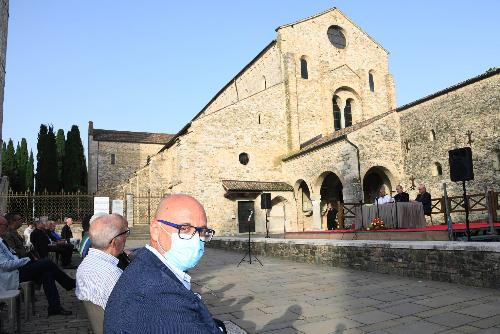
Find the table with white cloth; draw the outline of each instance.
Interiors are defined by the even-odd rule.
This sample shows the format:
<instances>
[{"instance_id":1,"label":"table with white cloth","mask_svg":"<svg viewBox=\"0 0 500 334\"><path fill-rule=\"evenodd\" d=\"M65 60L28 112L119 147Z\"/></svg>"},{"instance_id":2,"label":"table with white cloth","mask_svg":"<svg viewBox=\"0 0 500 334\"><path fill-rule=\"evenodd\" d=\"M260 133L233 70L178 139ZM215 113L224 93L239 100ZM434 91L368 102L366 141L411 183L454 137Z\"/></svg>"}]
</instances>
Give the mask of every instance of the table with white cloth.
<instances>
[{"instance_id":1,"label":"table with white cloth","mask_svg":"<svg viewBox=\"0 0 500 334\"><path fill-rule=\"evenodd\" d=\"M400 202L396 203L389 203L378 205L378 210L376 205L363 205L361 209L358 205L355 209L355 225L358 229L364 226L364 228L368 227L375 217L379 217L384 223L387 228L422 228L426 226L426 223L423 210L423 205L419 202Z\"/></svg>"}]
</instances>

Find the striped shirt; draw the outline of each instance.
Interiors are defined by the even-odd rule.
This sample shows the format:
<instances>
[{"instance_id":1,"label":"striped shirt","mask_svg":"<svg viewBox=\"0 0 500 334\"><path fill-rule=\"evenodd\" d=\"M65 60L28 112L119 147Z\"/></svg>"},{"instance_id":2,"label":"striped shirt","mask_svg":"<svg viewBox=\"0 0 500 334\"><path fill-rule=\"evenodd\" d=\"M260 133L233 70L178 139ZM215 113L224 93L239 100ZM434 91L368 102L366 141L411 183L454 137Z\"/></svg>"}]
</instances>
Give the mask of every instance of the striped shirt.
<instances>
[{"instance_id":1,"label":"striped shirt","mask_svg":"<svg viewBox=\"0 0 500 334\"><path fill-rule=\"evenodd\" d=\"M89 301L105 309L108 299L116 283L120 277L123 271L117 267L119 260L110 254L94 248L90 248L88 254L77 269L76 278L76 295L79 300Z\"/></svg>"}]
</instances>

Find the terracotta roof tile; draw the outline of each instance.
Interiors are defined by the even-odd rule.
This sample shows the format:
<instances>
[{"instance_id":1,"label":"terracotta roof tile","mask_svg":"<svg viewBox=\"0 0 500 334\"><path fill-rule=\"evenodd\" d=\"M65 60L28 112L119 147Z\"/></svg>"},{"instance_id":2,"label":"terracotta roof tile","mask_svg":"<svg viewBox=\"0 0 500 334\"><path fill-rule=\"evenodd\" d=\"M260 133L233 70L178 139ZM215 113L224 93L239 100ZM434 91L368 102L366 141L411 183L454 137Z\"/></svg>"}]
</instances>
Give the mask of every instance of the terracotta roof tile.
<instances>
[{"instance_id":1,"label":"terracotta roof tile","mask_svg":"<svg viewBox=\"0 0 500 334\"><path fill-rule=\"evenodd\" d=\"M98 141L124 142L135 143L162 144L166 144L173 136L172 134L154 133L142 132L120 131L114 130L92 129L89 135L93 135L93 140Z\"/></svg>"},{"instance_id":2,"label":"terracotta roof tile","mask_svg":"<svg viewBox=\"0 0 500 334\"><path fill-rule=\"evenodd\" d=\"M251 192L274 191L293 191L293 187L287 183L283 182L273 182L251 181L227 180L222 180L222 184L224 188L228 192Z\"/></svg>"}]
</instances>

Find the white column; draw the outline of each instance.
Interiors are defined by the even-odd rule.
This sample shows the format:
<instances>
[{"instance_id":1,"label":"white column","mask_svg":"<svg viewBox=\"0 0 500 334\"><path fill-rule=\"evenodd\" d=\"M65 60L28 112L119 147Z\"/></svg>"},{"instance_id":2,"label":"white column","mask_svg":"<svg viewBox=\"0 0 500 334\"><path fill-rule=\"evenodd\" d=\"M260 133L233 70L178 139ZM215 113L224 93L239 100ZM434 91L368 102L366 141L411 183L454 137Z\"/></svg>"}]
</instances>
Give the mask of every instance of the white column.
<instances>
[{"instance_id":1,"label":"white column","mask_svg":"<svg viewBox=\"0 0 500 334\"><path fill-rule=\"evenodd\" d=\"M341 128L345 128L345 123L344 110L346 103L347 102L340 98L338 100L338 105L340 110L341 118Z\"/></svg>"},{"instance_id":2,"label":"white column","mask_svg":"<svg viewBox=\"0 0 500 334\"><path fill-rule=\"evenodd\" d=\"M321 230L321 214L320 201L318 200L312 200L313 217L312 230Z\"/></svg>"}]
</instances>

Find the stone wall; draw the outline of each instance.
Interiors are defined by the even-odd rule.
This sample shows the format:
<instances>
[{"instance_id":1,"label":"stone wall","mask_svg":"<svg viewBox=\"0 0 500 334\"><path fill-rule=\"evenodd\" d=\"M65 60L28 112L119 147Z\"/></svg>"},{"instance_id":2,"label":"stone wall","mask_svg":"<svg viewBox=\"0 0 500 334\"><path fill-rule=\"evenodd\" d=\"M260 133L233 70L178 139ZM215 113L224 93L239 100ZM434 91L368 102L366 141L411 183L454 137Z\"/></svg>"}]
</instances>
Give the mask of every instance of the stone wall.
<instances>
[{"instance_id":1,"label":"stone wall","mask_svg":"<svg viewBox=\"0 0 500 334\"><path fill-rule=\"evenodd\" d=\"M252 251L254 255L273 256L294 261L327 265L338 267L432 280L489 288L500 288L500 246L496 243L439 242L440 241L425 242L365 241L301 240L283 240L256 238L252 239ZM247 241L243 238L214 238L207 246L213 248L243 252L247 252Z\"/></svg>"},{"instance_id":2,"label":"stone wall","mask_svg":"<svg viewBox=\"0 0 500 334\"><path fill-rule=\"evenodd\" d=\"M396 104L394 88L388 66L388 52L384 49L337 9L334 9L308 20L278 28L278 41L283 60L284 75L287 85L288 111L290 115L290 149L298 149L300 144L320 134L326 135L333 131L333 112L332 99L334 95L340 97L339 109L343 110L346 100L351 97L354 101L352 115L354 123L370 118L394 108ZM346 47L342 49L332 45L327 34L328 28L333 25L340 26L346 39ZM301 78L301 57L307 61L308 79ZM373 74L375 88L373 92L369 89L368 78L369 71Z\"/></svg>"},{"instance_id":3,"label":"stone wall","mask_svg":"<svg viewBox=\"0 0 500 334\"><path fill-rule=\"evenodd\" d=\"M9 7L9 0L0 0L0 67L1 65L0 72L0 151L3 140L2 134L3 120L3 112L4 92L5 84L6 62L7 41L8 29ZM2 176L1 159L1 153L0 156L0 176Z\"/></svg>"},{"instance_id":4,"label":"stone wall","mask_svg":"<svg viewBox=\"0 0 500 334\"><path fill-rule=\"evenodd\" d=\"M449 196L460 196L462 192L461 183L455 183L450 181L448 157L448 150L468 146L472 147L475 180L467 182L468 193L484 193L486 188L500 191L500 167L498 162L500 149L500 74L497 70L496 74L451 91L398 112L400 117L401 137L401 149L404 161L404 175L403 184L408 189L411 185L410 177L414 176L416 185L421 182L425 184L432 197L441 197L443 193L442 184L447 183ZM442 176L435 173L435 163L439 163L442 168ZM415 190L410 192L412 199L417 195ZM472 142L470 143L467 134L470 130ZM405 149L405 141L409 142L409 150Z\"/></svg>"}]
</instances>

